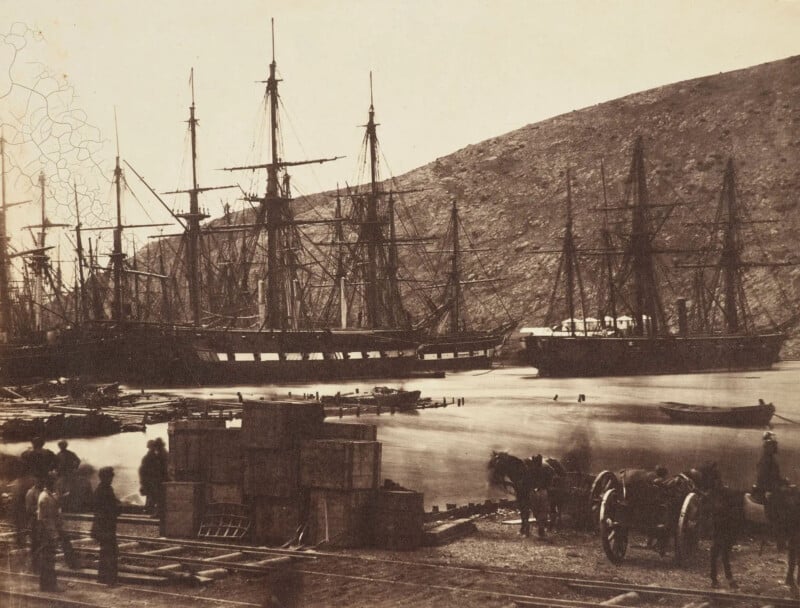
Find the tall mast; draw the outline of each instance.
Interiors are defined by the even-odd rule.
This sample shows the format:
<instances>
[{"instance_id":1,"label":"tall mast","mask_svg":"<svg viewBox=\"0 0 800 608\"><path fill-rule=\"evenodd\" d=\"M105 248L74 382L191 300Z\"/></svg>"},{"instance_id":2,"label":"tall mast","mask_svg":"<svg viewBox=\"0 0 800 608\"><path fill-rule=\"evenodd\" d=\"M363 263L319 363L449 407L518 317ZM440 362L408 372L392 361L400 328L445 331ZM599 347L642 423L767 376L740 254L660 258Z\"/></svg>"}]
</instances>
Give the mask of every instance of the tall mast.
<instances>
[{"instance_id":1,"label":"tall mast","mask_svg":"<svg viewBox=\"0 0 800 608\"><path fill-rule=\"evenodd\" d=\"M76 225L75 229L76 235L76 248L78 271L78 288L77 293L78 303L77 307L78 311L77 317L78 321L84 321L88 320L88 309L86 302L84 266L80 213L76 184L74 182L74 197L76 216Z\"/></svg>"},{"instance_id":2,"label":"tall mast","mask_svg":"<svg viewBox=\"0 0 800 608\"><path fill-rule=\"evenodd\" d=\"M603 193L603 219L602 238L605 251L604 256L605 268L607 283L608 295L613 326L614 330L617 330L618 324L617 317L615 284L613 272L612 257L612 246L611 235L608 224L608 206L606 181L603 161L601 158L601 177Z\"/></svg>"},{"instance_id":3,"label":"tall mast","mask_svg":"<svg viewBox=\"0 0 800 608\"><path fill-rule=\"evenodd\" d=\"M566 295L571 335L575 337L575 308L574 304L575 268L575 255L573 233L572 202L571 197L571 173L569 169L567 171L567 215L566 228L563 246L563 257L566 264L566 269L567 288Z\"/></svg>"},{"instance_id":4,"label":"tall mast","mask_svg":"<svg viewBox=\"0 0 800 608\"><path fill-rule=\"evenodd\" d=\"M39 180L40 188L40 205L41 215L39 239L37 245L40 250L32 256L35 272L34 303L34 328L39 332L42 328L42 312L44 304L44 280L45 268L47 261L47 256L45 252L46 244L46 212L45 189L46 180L44 172L40 172Z\"/></svg>"},{"instance_id":5,"label":"tall mast","mask_svg":"<svg viewBox=\"0 0 800 608\"><path fill-rule=\"evenodd\" d=\"M720 262L723 272L725 301L724 308L727 331L735 334L740 328L737 300L737 294L739 290L739 279L738 275L741 265L741 248L738 236L739 228L739 222L735 186L735 172L732 159L729 159L726 168L723 187L722 196L727 211L722 253Z\"/></svg>"},{"instance_id":6,"label":"tall mast","mask_svg":"<svg viewBox=\"0 0 800 608\"><path fill-rule=\"evenodd\" d=\"M123 271L123 264L125 256L122 249L122 233L123 229L121 211L121 187L122 173L120 165L118 129L117 130L117 152L114 173L114 180L116 196L116 225L113 231L113 250L112 254L113 290L112 319L117 322L123 321L123 297L122 293ZM116 126L116 111L115 113L115 128Z\"/></svg>"},{"instance_id":7,"label":"tall mast","mask_svg":"<svg viewBox=\"0 0 800 608\"><path fill-rule=\"evenodd\" d=\"M381 235L381 229L378 219L378 179L377 136L373 98L372 81L372 74L370 71L370 103L366 133L370 157L370 192L367 199L366 220L367 250L367 273L365 289L368 319L372 327L380 327L383 323L379 298L378 279L378 245Z\"/></svg>"},{"instance_id":8,"label":"tall mast","mask_svg":"<svg viewBox=\"0 0 800 608\"><path fill-rule=\"evenodd\" d=\"M649 320L650 328L649 333L656 336L659 332L659 319L661 308L657 290L654 266L654 256L652 246L652 237L649 219L649 204L644 162L643 142L640 135L636 141L631 168L632 185L635 191L632 213L631 251L633 265L635 300L635 314L636 318L635 333L641 336L647 333L646 327Z\"/></svg>"},{"instance_id":9,"label":"tall mast","mask_svg":"<svg viewBox=\"0 0 800 608\"><path fill-rule=\"evenodd\" d=\"M453 248L451 264L451 281L453 288L453 297L451 306L450 323L450 331L455 334L461 329L460 325L461 309L461 287L460 266L459 261L460 255L459 226L457 202L453 199L451 214L451 222L453 234Z\"/></svg>"},{"instance_id":10,"label":"tall mast","mask_svg":"<svg viewBox=\"0 0 800 608\"><path fill-rule=\"evenodd\" d=\"M0 132L0 175L2 195L0 210L0 340L10 335L12 327L10 294L10 263L8 251L7 220L6 181L5 146L4 136Z\"/></svg>"},{"instance_id":11,"label":"tall mast","mask_svg":"<svg viewBox=\"0 0 800 608\"><path fill-rule=\"evenodd\" d=\"M208 216L200 212L199 208L197 175L196 162L197 158L196 143L196 132L197 120L195 116L195 103L193 73L192 67L190 79L192 99L189 122L191 138L192 187L189 192L190 200L190 206L189 213L182 216L187 220L187 273L192 323L196 326L200 324L200 303L198 262L199 252L200 222Z\"/></svg>"}]
</instances>

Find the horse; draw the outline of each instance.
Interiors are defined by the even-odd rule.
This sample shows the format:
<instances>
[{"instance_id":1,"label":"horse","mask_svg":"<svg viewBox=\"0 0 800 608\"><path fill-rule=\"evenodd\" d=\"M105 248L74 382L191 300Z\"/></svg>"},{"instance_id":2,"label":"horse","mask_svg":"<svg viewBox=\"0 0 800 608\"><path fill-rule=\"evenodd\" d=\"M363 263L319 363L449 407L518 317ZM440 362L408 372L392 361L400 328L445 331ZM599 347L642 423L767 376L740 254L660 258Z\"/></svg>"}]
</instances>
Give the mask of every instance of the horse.
<instances>
[{"instance_id":1,"label":"horse","mask_svg":"<svg viewBox=\"0 0 800 608\"><path fill-rule=\"evenodd\" d=\"M800 579L800 492L796 486L786 486L781 487L767 495L765 506L765 512L770 523L778 537L786 540L788 554L787 559L788 564L785 582L792 590L794 596L799 597L798 583Z\"/></svg>"},{"instance_id":2,"label":"horse","mask_svg":"<svg viewBox=\"0 0 800 608\"><path fill-rule=\"evenodd\" d=\"M521 518L520 535L530 536L530 527L529 518L532 510L535 511L539 538L545 538L545 526L548 520L557 521L560 511L559 492L555 493L551 502L549 494L563 468L556 459L549 458L544 459L540 454L524 460L504 452L493 451L487 466L490 485L500 488L514 495Z\"/></svg>"}]
</instances>

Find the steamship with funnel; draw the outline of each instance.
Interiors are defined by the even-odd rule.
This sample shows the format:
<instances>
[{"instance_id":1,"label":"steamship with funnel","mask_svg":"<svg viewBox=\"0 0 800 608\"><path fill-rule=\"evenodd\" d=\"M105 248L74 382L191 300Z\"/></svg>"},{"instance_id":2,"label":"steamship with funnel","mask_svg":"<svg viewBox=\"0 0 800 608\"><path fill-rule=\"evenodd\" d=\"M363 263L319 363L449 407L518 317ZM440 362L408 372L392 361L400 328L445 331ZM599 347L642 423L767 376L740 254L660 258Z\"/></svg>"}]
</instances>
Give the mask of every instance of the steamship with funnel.
<instances>
[{"instance_id":1,"label":"steamship with funnel","mask_svg":"<svg viewBox=\"0 0 800 608\"><path fill-rule=\"evenodd\" d=\"M746 223L737 196L734 164L732 158L727 163L716 217L710 228L720 246L714 251L706 251L705 258L677 266L694 270L696 290L692 310L695 327L690 327L690 316L685 299L677 299L678 332L670 333L659 290L655 257L663 253L683 253L659 248L655 240L666 214L655 219L656 209L675 206L649 204L642 139L638 138L635 144L629 175L628 201L620 209L631 213L630 231L619 250L613 247L607 220L604 213L602 258L609 314L600 328L589 331L590 323L576 319L575 282L582 288L572 227L571 205L568 183L567 220L558 276L565 276L565 297L570 319L562 331L547 335L528 335L524 337L525 359L543 376L574 377L686 373L690 372L768 369L778 360L788 324L767 329L757 329L747 301L743 281L743 270L750 267L784 265L743 260L742 255L744 243L741 228ZM633 321L623 327L616 308L625 295L631 304ZM714 330L714 320L721 315L719 330ZM604 211L613 210L606 204Z\"/></svg>"}]
</instances>

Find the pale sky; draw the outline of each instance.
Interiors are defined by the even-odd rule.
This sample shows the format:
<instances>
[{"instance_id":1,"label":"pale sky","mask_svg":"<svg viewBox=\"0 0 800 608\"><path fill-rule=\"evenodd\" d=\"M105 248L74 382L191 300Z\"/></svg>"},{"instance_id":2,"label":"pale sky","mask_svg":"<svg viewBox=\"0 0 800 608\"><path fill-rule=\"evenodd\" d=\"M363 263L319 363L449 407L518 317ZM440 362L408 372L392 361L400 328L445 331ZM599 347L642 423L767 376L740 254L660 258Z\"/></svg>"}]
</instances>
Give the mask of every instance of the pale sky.
<instances>
[{"instance_id":1,"label":"pale sky","mask_svg":"<svg viewBox=\"0 0 800 608\"><path fill-rule=\"evenodd\" d=\"M114 106L118 117L121 153L159 192L186 186L186 120L188 116L190 67L195 69L201 185L228 184L233 176L214 169L253 161L250 152L263 90L271 56L270 18L275 18L276 52L284 114L285 158L289 160L340 155L348 157L325 166L293 171L293 183L305 194L353 182L369 101L369 71L373 72L375 105L383 153L388 164L383 176L401 174L465 146L565 112L676 81L742 68L800 53L800 0L573 1L475 0L406 1L306 0L191 0L0 0L5 34L16 21L42 32L43 40L26 45L17 60L41 62L65 78L79 96L73 102L103 134L106 156L94 155L110 177L113 166ZM169 219L131 173L127 177L156 222ZM134 202L126 201L126 219L130 222L146 219ZM216 216L220 211L220 195L212 193L204 202ZM30 211L14 211L10 223L19 227ZM52 220L68 221L64 201ZM0 120L11 111L0 97ZM0 59L6 67L10 56L0 48Z\"/></svg>"}]
</instances>

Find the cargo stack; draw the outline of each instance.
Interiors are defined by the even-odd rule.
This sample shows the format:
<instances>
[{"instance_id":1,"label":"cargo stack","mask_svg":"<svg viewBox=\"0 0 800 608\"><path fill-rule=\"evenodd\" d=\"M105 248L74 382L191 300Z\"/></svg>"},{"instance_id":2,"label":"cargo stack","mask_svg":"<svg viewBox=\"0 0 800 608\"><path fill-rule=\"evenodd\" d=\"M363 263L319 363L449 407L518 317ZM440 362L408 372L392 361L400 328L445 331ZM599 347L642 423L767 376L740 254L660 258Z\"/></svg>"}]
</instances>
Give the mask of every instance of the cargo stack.
<instances>
[{"instance_id":1,"label":"cargo stack","mask_svg":"<svg viewBox=\"0 0 800 608\"><path fill-rule=\"evenodd\" d=\"M317 439L303 442L301 449L301 484L310 490L310 504L308 521L309 539L313 544L325 542L330 546L351 547L362 546L371 543L371 532L376 492L380 482L381 458L381 443L372 440L334 439ZM375 428L368 430L356 429L354 424L338 432L371 435ZM329 433L334 425L325 425Z\"/></svg>"},{"instance_id":2,"label":"cargo stack","mask_svg":"<svg viewBox=\"0 0 800 608\"><path fill-rule=\"evenodd\" d=\"M306 516L308 498L307 493L300 484L301 442L319 436L323 425L324 409L320 403L276 402L244 403L242 422L242 447L244 458L244 496L251 509L253 540L260 543L283 543L295 537Z\"/></svg>"},{"instance_id":3,"label":"cargo stack","mask_svg":"<svg viewBox=\"0 0 800 608\"><path fill-rule=\"evenodd\" d=\"M223 419L208 419L174 422L169 425L170 473L174 482L167 483L164 533L168 536L189 537L196 536L206 503L233 503L247 505L251 518L251 541L266 544L282 544L294 538L305 524L304 542L337 547L355 547L373 544L391 549L410 549L419 546L422 536L422 493L379 490L381 475L381 447L375 425L324 422L324 407L318 402L272 402L244 402L241 429L226 427Z\"/></svg>"}]
</instances>

